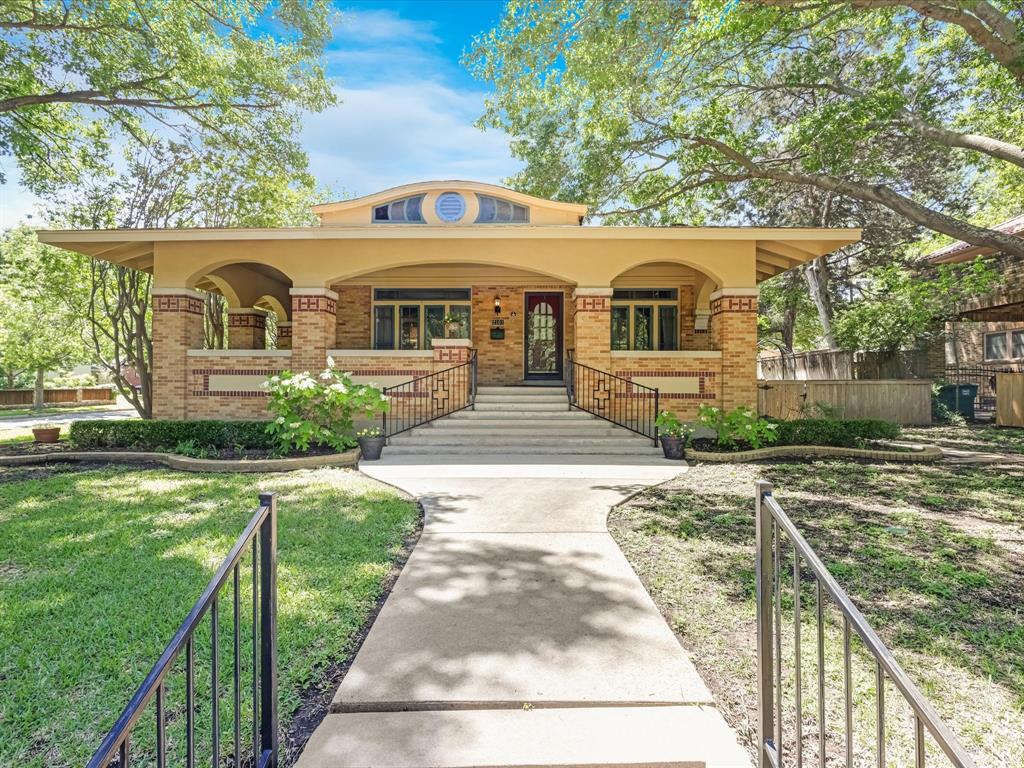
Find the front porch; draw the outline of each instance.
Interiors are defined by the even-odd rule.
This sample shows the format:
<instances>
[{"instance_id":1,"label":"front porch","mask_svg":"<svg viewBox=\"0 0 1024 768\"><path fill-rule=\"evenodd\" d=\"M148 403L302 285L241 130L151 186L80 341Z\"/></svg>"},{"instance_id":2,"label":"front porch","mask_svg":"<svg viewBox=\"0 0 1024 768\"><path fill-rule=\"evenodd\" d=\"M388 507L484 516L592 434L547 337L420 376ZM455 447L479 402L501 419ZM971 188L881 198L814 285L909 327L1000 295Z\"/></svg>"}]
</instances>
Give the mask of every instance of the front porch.
<instances>
[{"instance_id":1,"label":"front porch","mask_svg":"<svg viewBox=\"0 0 1024 768\"><path fill-rule=\"evenodd\" d=\"M661 407L691 420L702 402L725 408L756 405L757 283L859 238L857 230L580 226L586 207L544 200L472 182L441 182L407 186L365 198L317 207L320 227L266 230L149 230L40 233L40 240L153 274L153 413L160 419L264 418L263 380L281 370L318 371L330 356L361 381L386 386L430 374L475 356L480 386L565 383L568 352L578 363L661 393ZM209 293L222 295L227 303L227 349L205 348ZM460 346L439 342L447 334L461 338Z\"/></svg>"}]
</instances>

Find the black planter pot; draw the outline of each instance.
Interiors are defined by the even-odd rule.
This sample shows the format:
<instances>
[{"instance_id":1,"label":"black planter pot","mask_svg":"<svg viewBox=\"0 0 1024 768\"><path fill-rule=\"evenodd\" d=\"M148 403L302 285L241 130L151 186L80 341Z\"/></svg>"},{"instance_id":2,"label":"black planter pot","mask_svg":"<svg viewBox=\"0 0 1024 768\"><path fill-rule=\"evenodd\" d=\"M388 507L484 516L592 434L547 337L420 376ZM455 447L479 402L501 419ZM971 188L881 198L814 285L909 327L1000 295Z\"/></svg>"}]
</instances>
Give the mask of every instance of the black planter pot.
<instances>
[{"instance_id":1,"label":"black planter pot","mask_svg":"<svg viewBox=\"0 0 1024 768\"><path fill-rule=\"evenodd\" d=\"M662 435L660 439L665 459L680 460L684 458L685 442L684 438L673 437Z\"/></svg>"},{"instance_id":2,"label":"black planter pot","mask_svg":"<svg viewBox=\"0 0 1024 768\"><path fill-rule=\"evenodd\" d=\"M375 437L356 437L360 448L362 458L365 460L378 460L385 445L386 438L382 436Z\"/></svg>"}]
</instances>

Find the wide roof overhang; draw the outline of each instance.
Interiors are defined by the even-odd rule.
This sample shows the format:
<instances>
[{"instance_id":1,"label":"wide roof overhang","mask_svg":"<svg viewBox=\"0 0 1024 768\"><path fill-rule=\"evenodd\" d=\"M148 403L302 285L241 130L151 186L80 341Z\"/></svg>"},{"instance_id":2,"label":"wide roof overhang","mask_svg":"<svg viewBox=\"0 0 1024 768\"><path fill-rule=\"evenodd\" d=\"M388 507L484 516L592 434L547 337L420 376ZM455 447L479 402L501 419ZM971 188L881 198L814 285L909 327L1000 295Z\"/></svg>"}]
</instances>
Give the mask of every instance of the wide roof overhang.
<instances>
[{"instance_id":1,"label":"wide roof overhang","mask_svg":"<svg viewBox=\"0 0 1024 768\"><path fill-rule=\"evenodd\" d=\"M323 226L296 228L224 229L205 228L175 229L49 230L38 230L40 242L113 263L148 272L152 271L156 244L163 242L219 242L320 240L329 241L362 240L426 240L439 239L462 240L669 241L755 241L758 282L860 240L862 230L853 228L662 227L636 227L493 225L469 226L434 226L389 224L351 227Z\"/></svg>"}]
</instances>

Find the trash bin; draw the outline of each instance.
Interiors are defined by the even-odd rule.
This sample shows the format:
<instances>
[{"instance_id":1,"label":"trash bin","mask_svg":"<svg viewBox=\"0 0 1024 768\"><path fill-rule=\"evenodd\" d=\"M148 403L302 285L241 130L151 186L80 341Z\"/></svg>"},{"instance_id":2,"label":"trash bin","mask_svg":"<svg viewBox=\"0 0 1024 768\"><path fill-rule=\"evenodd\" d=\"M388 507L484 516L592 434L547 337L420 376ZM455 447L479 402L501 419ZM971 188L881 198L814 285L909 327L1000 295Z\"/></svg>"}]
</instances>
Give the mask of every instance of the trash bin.
<instances>
[{"instance_id":1,"label":"trash bin","mask_svg":"<svg viewBox=\"0 0 1024 768\"><path fill-rule=\"evenodd\" d=\"M940 386L937 399L951 410L960 414L969 420L975 420L975 403L979 385L967 383L949 384Z\"/></svg>"}]
</instances>

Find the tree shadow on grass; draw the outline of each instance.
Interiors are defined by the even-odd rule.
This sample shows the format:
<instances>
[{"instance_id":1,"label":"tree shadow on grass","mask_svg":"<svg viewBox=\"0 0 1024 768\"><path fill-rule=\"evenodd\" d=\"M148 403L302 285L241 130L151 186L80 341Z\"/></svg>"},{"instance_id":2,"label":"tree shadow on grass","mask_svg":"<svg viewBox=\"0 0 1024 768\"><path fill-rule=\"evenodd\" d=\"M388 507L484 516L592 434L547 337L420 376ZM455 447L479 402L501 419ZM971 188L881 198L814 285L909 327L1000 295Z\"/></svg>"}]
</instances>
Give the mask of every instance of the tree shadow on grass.
<instances>
[{"instance_id":1,"label":"tree shadow on grass","mask_svg":"<svg viewBox=\"0 0 1024 768\"><path fill-rule=\"evenodd\" d=\"M871 473L847 469L848 492L839 492L803 465L799 481L786 485L799 465L784 465L782 471L770 471L780 504L843 587L884 638L895 647L937 656L984 678L990 678L1006 687L1024 704L1024 625L1019 610L1019 596L1024 593L1024 561L1018 551L1010 550L988 537L968 534L941 516L917 512L904 507L897 512L886 511L883 499L870 492ZM754 554L753 495L672 490L646 507L642 527L648 534L707 542L714 546L692 548L704 576L719 585L729 601L751 604L754 598ZM976 483L971 479L959 486L953 484L946 496L953 510L969 504ZM805 570L802 597L805 605L813 605L813 580ZM792 568L792 549L784 548L784 574ZM912 489L919 480L911 473L906 473ZM901 470L893 469L887 479L902 477ZM789 490L801 492L787 497Z\"/></svg>"}]
</instances>

